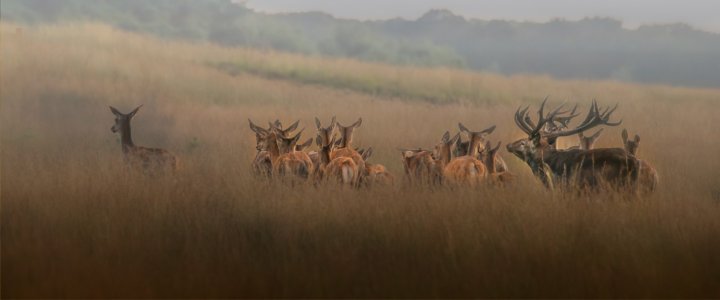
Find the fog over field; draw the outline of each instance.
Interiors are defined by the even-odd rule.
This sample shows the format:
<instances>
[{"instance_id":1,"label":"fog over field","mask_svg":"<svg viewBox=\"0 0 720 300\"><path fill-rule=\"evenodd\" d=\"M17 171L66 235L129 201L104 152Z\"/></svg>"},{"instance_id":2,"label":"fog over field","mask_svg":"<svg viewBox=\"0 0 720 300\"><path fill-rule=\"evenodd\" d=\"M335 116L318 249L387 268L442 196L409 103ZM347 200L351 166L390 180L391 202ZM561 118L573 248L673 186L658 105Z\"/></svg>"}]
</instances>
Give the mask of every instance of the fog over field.
<instances>
[{"instance_id":1,"label":"fog over field","mask_svg":"<svg viewBox=\"0 0 720 300\"><path fill-rule=\"evenodd\" d=\"M369 19L386 19L397 18L416 19L430 9L448 9L467 18L491 20L496 19L543 22L556 18L576 20L586 17L609 17L622 20L625 27L635 28L643 24L672 23L685 23L704 30L720 32L720 19L715 12L720 11L720 2L712 0L606 0L602 1L582 0L517 0L513 1L499 0L398 0L394 1L372 0L363 1L331 0L308 0L304 1L284 0L249 0L243 1L249 7L268 13L316 11L326 12L338 17L364 20Z\"/></svg>"}]
</instances>

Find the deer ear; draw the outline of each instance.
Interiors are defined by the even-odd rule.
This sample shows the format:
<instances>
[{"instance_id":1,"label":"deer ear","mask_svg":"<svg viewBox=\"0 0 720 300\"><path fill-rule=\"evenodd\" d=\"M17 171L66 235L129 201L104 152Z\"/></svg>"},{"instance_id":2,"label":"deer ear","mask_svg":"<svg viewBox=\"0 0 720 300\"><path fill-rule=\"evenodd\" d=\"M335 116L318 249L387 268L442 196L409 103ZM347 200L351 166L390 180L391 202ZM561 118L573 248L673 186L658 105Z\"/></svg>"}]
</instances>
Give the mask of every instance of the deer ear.
<instances>
[{"instance_id":1,"label":"deer ear","mask_svg":"<svg viewBox=\"0 0 720 300\"><path fill-rule=\"evenodd\" d=\"M626 129L623 129L622 133L621 135L624 143L627 143L628 137L628 133Z\"/></svg>"},{"instance_id":2,"label":"deer ear","mask_svg":"<svg viewBox=\"0 0 720 300\"><path fill-rule=\"evenodd\" d=\"M596 139L600 136L604 129L605 128L601 128L599 131L592 135L592 139Z\"/></svg>"},{"instance_id":3,"label":"deer ear","mask_svg":"<svg viewBox=\"0 0 720 300\"><path fill-rule=\"evenodd\" d=\"M141 105L137 107L132 111L127 115L131 118L139 111L139 110L143 105L141 103Z\"/></svg>"},{"instance_id":4,"label":"deer ear","mask_svg":"<svg viewBox=\"0 0 720 300\"><path fill-rule=\"evenodd\" d=\"M358 121L357 121L352 125L349 127L359 128L362 123L362 118L359 118Z\"/></svg>"},{"instance_id":5,"label":"deer ear","mask_svg":"<svg viewBox=\"0 0 720 300\"><path fill-rule=\"evenodd\" d=\"M460 132L458 132L453 138L448 141L448 143L452 144L456 144L460 139Z\"/></svg>"},{"instance_id":6,"label":"deer ear","mask_svg":"<svg viewBox=\"0 0 720 300\"><path fill-rule=\"evenodd\" d=\"M110 109L113 114L119 117L122 116L124 115L115 108L111 106L109 106Z\"/></svg>"},{"instance_id":7,"label":"deer ear","mask_svg":"<svg viewBox=\"0 0 720 300\"><path fill-rule=\"evenodd\" d=\"M300 145L299 144L298 150L302 151L303 150L307 148L312 144L313 140L314 139L310 138L308 140Z\"/></svg>"},{"instance_id":8,"label":"deer ear","mask_svg":"<svg viewBox=\"0 0 720 300\"><path fill-rule=\"evenodd\" d=\"M640 142L640 136L636 134L635 137L635 142L638 143Z\"/></svg>"},{"instance_id":9,"label":"deer ear","mask_svg":"<svg viewBox=\"0 0 720 300\"><path fill-rule=\"evenodd\" d=\"M465 132L469 132L469 131L462 123L458 123L458 128L459 126L460 131Z\"/></svg>"},{"instance_id":10,"label":"deer ear","mask_svg":"<svg viewBox=\"0 0 720 300\"><path fill-rule=\"evenodd\" d=\"M482 131L481 132L481 133L490 134L495 130L496 126L497 125L494 125Z\"/></svg>"},{"instance_id":11,"label":"deer ear","mask_svg":"<svg viewBox=\"0 0 720 300\"><path fill-rule=\"evenodd\" d=\"M443 135L441 139L441 140L443 143L447 143L449 141L450 137L450 135L448 131L446 131Z\"/></svg>"},{"instance_id":12,"label":"deer ear","mask_svg":"<svg viewBox=\"0 0 720 300\"><path fill-rule=\"evenodd\" d=\"M362 153L362 156L363 160L368 160L371 156L373 152L373 148L371 147L370 147Z\"/></svg>"},{"instance_id":13,"label":"deer ear","mask_svg":"<svg viewBox=\"0 0 720 300\"><path fill-rule=\"evenodd\" d=\"M322 147L323 146L322 143L321 138L318 134L318 136L316 136L315 142L318 147Z\"/></svg>"},{"instance_id":14,"label":"deer ear","mask_svg":"<svg viewBox=\"0 0 720 300\"><path fill-rule=\"evenodd\" d=\"M315 119L316 126L318 130L321 129L321 123L320 121L316 116Z\"/></svg>"},{"instance_id":15,"label":"deer ear","mask_svg":"<svg viewBox=\"0 0 720 300\"><path fill-rule=\"evenodd\" d=\"M298 127L299 123L299 120L296 121L296 122L291 125L286 129L283 130L283 133L289 133L289 132L294 130Z\"/></svg>"}]
</instances>

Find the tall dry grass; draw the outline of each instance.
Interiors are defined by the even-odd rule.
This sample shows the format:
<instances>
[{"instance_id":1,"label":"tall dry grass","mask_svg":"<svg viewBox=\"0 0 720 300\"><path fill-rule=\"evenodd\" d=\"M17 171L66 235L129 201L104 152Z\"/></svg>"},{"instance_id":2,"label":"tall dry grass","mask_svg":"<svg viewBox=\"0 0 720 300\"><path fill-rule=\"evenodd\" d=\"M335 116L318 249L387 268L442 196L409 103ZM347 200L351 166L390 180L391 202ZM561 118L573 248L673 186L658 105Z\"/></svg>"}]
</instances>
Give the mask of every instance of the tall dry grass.
<instances>
[{"instance_id":1,"label":"tall dry grass","mask_svg":"<svg viewBox=\"0 0 720 300\"><path fill-rule=\"evenodd\" d=\"M2 291L4 297L555 297L720 297L720 169L717 115L720 91L600 82L562 81L527 76L510 78L459 71L406 68L303 57L158 40L120 32L101 25L70 25L30 28L17 33L13 24L2 24L0 52L2 117L2 211ZM397 177L402 177L400 156L395 147L431 146L460 120L471 129L499 125L492 138L506 143L522 136L510 119L517 104L548 95L576 100L587 105L593 96L608 104L618 101L625 128L642 135L640 155L656 166L662 178L659 192L639 200L613 194L583 196L548 192L534 179L523 163L503 152L518 181L511 189L449 190L421 190L402 187L366 190L302 187L293 189L252 179L249 164L254 152L254 138L247 126L247 117L256 121L300 119L310 134L315 115L326 121L333 115L346 124L361 116L365 119L357 134L357 144L376 148L372 161L385 164ZM243 74L232 77L206 64L209 60L230 61L242 58L284 62L290 66L312 65L381 80L385 74L415 74L404 78L409 88L445 85L439 78L459 78L496 101L491 104L431 105L410 96L392 98ZM123 168L118 137L109 131L114 119L107 106L112 105L126 111L141 103L145 104L132 123L136 144L170 149L181 158L182 170L171 178L148 178ZM598 146L620 147L620 128L607 128ZM566 146L578 142L567 138Z\"/></svg>"}]
</instances>

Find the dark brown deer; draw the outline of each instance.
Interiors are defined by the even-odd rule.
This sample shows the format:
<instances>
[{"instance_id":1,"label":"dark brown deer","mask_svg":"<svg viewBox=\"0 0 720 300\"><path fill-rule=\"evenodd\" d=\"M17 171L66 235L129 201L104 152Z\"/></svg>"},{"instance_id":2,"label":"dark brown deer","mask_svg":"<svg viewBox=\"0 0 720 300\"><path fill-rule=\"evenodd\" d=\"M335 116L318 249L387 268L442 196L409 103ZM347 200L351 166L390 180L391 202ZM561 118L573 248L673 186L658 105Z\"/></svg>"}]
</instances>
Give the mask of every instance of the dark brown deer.
<instances>
[{"instance_id":1,"label":"dark brown deer","mask_svg":"<svg viewBox=\"0 0 720 300\"><path fill-rule=\"evenodd\" d=\"M620 125L621 121L616 123L610 122L610 117L617 107L611 109L607 108L601 112L594 100L584 121L575 128L566 130L549 132L544 130L547 122L555 117L561 111L562 105L545 116L544 109L547 98L542 104L538 113L539 121L535 124L525 121L530 119L527 113L529 107L522 110L518 109L515 114L515 124L529 136L507 145L507 150L526 162L530 167L533 173L549 188L553 188L556 181L565 185L595 188L603 184L616 188L627 186L629 182L633 184L637 181L639 162L624 150L620 148L584 150L578 149L558 150L551 147L549 141L565 136L571 136L601 125L612 126Z\"/></svg>"},{"instance_id":2,"label":"dark brown deer","mask_svg":"<svg viewBox=\"0 0 720 300\"><path fill-rule=\"evenodd\" d=\"M651 164L644 160L638 159L639 163L639 185L642 192L651 192L656 190L659 182L659 178L658 174L656 170ZM640 136L636 134L633 140L628 139L628 133L626 129L623 129L622 134L622 138L625 150L630 154L637 158L637 153L639 146L640 140Z\"/></svg>"},{"instance_id":3,"label":"dark brown deer","mask_svg":"<svg viewBox=\"0 0 720 300\"><path fill-rule=\"evenodd\" d=\"M113 133L120 132L121 138L121 145L124 156L124 160L130 165L139 167L146 171L153 172L168 169L175 172L178 168L178 160L175 155L166 150L157 148L148 148L135 145L132 139L130 122L135 115L142 106L142 104L126 115L120 112L114 107L110 106L110 110L115 116L115 124L110 128Z\"/></svg>"}]
</instances>

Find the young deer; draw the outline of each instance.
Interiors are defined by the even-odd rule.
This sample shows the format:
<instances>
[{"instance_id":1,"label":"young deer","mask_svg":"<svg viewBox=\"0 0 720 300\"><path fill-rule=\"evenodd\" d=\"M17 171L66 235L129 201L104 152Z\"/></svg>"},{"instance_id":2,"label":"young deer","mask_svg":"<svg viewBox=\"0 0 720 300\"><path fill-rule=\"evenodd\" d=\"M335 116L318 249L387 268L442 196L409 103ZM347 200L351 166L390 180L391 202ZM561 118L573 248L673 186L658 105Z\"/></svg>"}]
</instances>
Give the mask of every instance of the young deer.
<instances>
[{"instance_id":1,"label":"young deer","mask_svg":"<svg viewBox=\"0 0 720 300\"><path fill-rule=\"evenodd\" d=\"M316 170L315 175L316 181L331 180L342 184L346 184L351 186L355 186L359 179L359 170L357 165L353 159L349 157L337 157L332 160L330 156L335 146L335 137L332 133L336 125L334 117L328 127L322 127L319 120L316 117L316 125L318 130L318 134L316 139L316 143L320 149L318 153L319 159L319 164Z\"/></svg>"},{"instance_id":2,"label":"young deer","mask_svg":"<svg viewBox=\"0 0 720 300\"><path fill-rule=\"evenodd\" d=\"M406 181L412 185L424 185L431 186L440 184L442 181L442 170L437 167L436 162L431 151L419 149L410 150L408 149L397 149L402 152L402 158Z\"/></svg>"},{"instance_id":3,"label":"young deer","mask_svg":"<svg viewBox=\"0 0 720 300\"><path fill-rule=\"evenodd\" d=\"M507 150L526 162L536 176L549 188L553 188L555 179L566 185L582 188L586 187L595 188L606 183L615 188L624 187L637 181L638 167L638 161L633 157L629 157L623 149L604 149L582 150L578 149L558 150L551 146L551 141L561 137L574 135L600 125L617 126L622 122L612 123L608 120L617 107L611 108L606 108L602 113L594 100L584 121L574 129L548 132L544 130L546 123L560 113L562 105L547 115L543 113L547 98L542 104L538 113L539 119L537 124L529 122L528 107L523 110L518 109L515 114L515 124L529 136L507 145Z\"/></svg>"},{"instance_id":4,"label":"young deer","mask_svg":"<svg viewBox=\"0 0 720 300\"><path fill-rule=\"evenodd\" d=\"M638 159L639 163L639 183L640 187L643 192L651 192L656 189L659 182L659 178L658 174L656 170L651 164L646 161ZM637 152L639 145L640 139L639 135L636 134L633 140L628 140L628 133L626 129L623 129L622 134L622 138L625 150L630 154L637 158Z\"/></svg>"},{"instance_id":5,"label":"young deer","mask_svg":"<svg viewBox=\"0 0 720 300\"><path fill-rule=\"evenodd\" d=\"M496 160L497 152L502 144L499 141L496 147L492 148L491 143L488 141L482 154L483 161L489 173L491 181L496 184L503 185L514 181L514 175L508 171L498 171L496 166L497 158Z\"/></svg>"},{"instance_id":6,"label":"young deer","mask_svg":"<svg viewBox=\"0 0 720 300\"><path fill-rule=\"evenodd\" d=\"M594 145L604 129L604 128L599 129L596 133L589 136L585 136L582 132L578 133L578 136L580 141L580 145L579 149L584 150L590 150L594 148Z\"/></svg>"},{"instance_id":7,"label":"young deer","mask_svg":"<svg viewBox=\"0 0 720 300\"><path fill-rule=\"evenodd\" d=\"M366 170L366 176L361 179L364 184L368 186L373 185L383 185L388 186L394 184L394 176L391 175L383 165L379 164L371 164L366 161L372 156L374 148L370 147L362 152L362 157L365 162Z\"/></svg>"},{"instance_id":8,"label":"young deer","mask_svg":"<svg viewBox=\"0 0 720 300\"><path fill-rule=\"evenodd\" d=\"M275 149L269 150L273 165L273 173L282 176L292 175L304 179L308 179L314 172L314 166L308 155L304 152L300 151L296 151L296 146L303 130L299 132L293 137L287 137L280 133L276 127L272 130L275 134L275 142L277 146L277 153Z\"/></svg>"},{"instance_id":9,"label":"young deer","mask_svg":"<svg viewBox=\"0 0 720 300\"><path fill-rule=\"evenodd\" d=\"M122 149L126 163L143 168L145 170L169 169L175 172L178 168L178 160L175 155L166 150L157 148L149 148L137 146L134 143L131 136L131 130L130 121L142 106L142 104L126 115L120 112L115 108L110 105L110 110L115 116L115 124L110 128L113 133L120 132Z\"/></svg>"},{"instance_id":10,"label":"young deer","mask_svg":"<svg viewBox=\"0 0 720 300\"><path fill-rule=\"evenodd\" d=\"M458 126L461 132L465 132L468 136L469 140L465 146L467 150L463 151L455 151L459 154L464 153L464 155L470 155L476 158L481 160L481 157L479 156L484 149L485 143L485 138L495 130L496 126L494 125L488 128L478 132L471 131L461 123L458 123ZM500 172L507 171L507 166L504 160L497 154L495 164Z\"/></svg>"},{"instance_id":11,"label":"young deer","mask_svg":"<svg viewBox=\"0 0 720 300\"><path fill-rule=\"evenodd\" d=\"M270 123L268 129L263 128L258 126L248 119L250 128L256 135L256 147L257 153L252 163L252 167L255 175L259 177L269 178L272 173L272 159L269 151L265 147L276 149L277 145L275 142L275 132L272 131L273 128L280 128L277 132L286 137L289 133L297 128L299 121L297 121L283 131L281 122L277 119L274 123Z\"/></svg>"},{"instance_id":12,"label":"young deer","mask_svg":"<svg viewBox=\"0 0 720 300\"><path fill-rule=\"evenodd\" d=\"M442 170L443 180L451 184L458 184L474 186L478 184L484 180L487 174L486 166L474 156L468 155L452 158L452 149L460 135L459 133L452 138L450 138L449 132L445 132L441 141L435 148L436 160L437 167ZM473 153L476 149L471 138L471 145L469 149L469 153Z\"/></svg>"},{"instance_id":13,"label":"young deer","mask_svg":"<svg viewBox=\"0 0 720 300\"><path fill-rule=\"evenodd\" d=\"M354 130L360 126L362 122L362 118L359 118L356 122L349 126L344 126L338 123L335 123L339 129L341 136L341 144L330 154L330 158L333 159L340 157L348 157L352 159L358 167L360 171L360 177L364 176L365 167L365 163L361 156L352 146L353 136Z\"/></svg>"}]
</instances>

